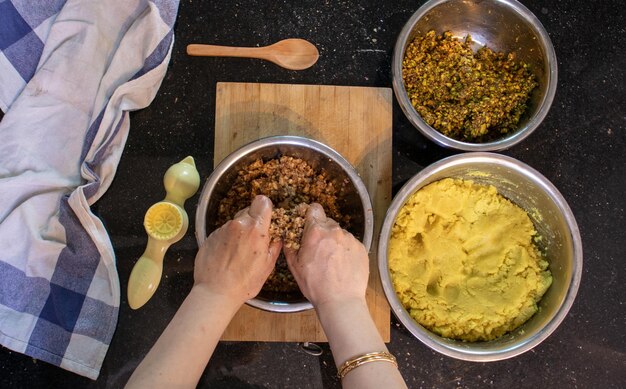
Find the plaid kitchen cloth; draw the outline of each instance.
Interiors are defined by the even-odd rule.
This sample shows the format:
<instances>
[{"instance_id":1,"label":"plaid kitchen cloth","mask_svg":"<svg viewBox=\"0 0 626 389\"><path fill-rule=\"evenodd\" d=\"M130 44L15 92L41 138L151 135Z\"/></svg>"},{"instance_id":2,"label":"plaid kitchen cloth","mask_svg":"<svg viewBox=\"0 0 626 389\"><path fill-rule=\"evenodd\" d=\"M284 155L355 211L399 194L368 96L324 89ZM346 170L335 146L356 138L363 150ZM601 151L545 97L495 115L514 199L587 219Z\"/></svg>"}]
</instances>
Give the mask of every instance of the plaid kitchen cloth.
<instances>
[{"instance_id":1,"label":"plaid kitchen cloth","mask_svg":"<svg viewBox=\"0 0 626 389\"><path fill-rule=\"evenodd\" d=\"M113 249L102 222L90 211L90 207L111 185L129 130L129 111L144 108L152 101L164 77L173 46L173 28L179 0L0 0L0 108L6 113L0 124L0 345L93 379L97 378L117 323L120 300L120 288Z\"/></svg>"}]
</instances>

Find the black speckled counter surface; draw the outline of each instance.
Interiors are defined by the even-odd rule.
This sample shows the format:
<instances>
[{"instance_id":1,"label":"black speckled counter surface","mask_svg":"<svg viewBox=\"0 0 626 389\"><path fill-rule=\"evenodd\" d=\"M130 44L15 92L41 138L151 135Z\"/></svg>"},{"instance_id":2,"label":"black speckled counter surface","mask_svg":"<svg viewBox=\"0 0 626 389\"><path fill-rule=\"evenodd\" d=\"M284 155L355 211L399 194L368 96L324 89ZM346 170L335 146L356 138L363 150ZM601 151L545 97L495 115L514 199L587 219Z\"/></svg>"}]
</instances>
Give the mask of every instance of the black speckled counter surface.
<instances>
[{"instance_id":1,"label":"black speckled counter surface","mask_svg":"<svg viewBox=\"0 0 626 389\"><path fill-rule=\"evenodd\" d=\"M103 219L115 248L123 296L118 325L98 380L94 382L20 354L0 348L0 387L121 387L161 333L191 287L194 256L197 248L192 227L186 237L168 251L163 281L153 299L139 311L130 311L125 298L127 280L133 264L143 251L146 237L141 223L147 207L163 198L162 176L167 168L187 155L194 155L203 181L212 170L216 81L296 83L391 87L390 64L395 39L404 23L424 1L220 1L182 0L176 27L176 40L168 73L154 102L148 108L131 114L131 131L113 185L92 210ZM626 227L624 194L626 190L626 12L622 0L586 1L562 0L551 1L525 0L521 1L540 19L551 37L558 58L559 80L554 104L541 126L527 140L503 153L516 158L539 170L563 193L575 215L582 233L584 252L583 276L578 296L567 318L547 340L523 355L502 362L472 363L447 358L425 347L392 318L390 351L396 355L409 387L624 387L626 383ZM327 344L321 358L305 354L296 343L221 343L205 372L199 386L217 388L334 388L340 386ZM301 37L316 43L322 57L313 68L300 72L288 71L260 60L187 57L184 49L189 42L231 45L266 45L287 37ZM393 157L394 192L414 174L435 161L454 153L429 142L413 128L394 102ZM192 221L198 195L188 202Z\"/></svg>"}]
</instances>

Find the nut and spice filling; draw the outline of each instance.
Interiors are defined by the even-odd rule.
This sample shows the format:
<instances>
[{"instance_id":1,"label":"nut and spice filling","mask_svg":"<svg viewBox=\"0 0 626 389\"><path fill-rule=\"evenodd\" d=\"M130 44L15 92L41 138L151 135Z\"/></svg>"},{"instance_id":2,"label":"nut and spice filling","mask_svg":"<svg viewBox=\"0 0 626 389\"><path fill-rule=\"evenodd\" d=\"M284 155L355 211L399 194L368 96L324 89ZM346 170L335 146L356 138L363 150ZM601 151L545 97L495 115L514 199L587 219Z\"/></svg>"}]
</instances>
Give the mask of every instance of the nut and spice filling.
<instances>
[{"instance_id":1,"label":"nut and spice filling","mask_svg":"<svg viewBox=\"0 0 626 389\"><path fill-rule=\"evenodd\" d=\"M531 93L538 85L533 74L527 64L516 61L514 53L495 52L486 46L474 52L472 39L469 35L463 40L456 38L449 32L438 35L432 30L425 35L416 36L407 48L402 65L402 73L404 84L412 105L427 124L447 136L460 141L485 142L496 139L507 133L514 131L526 109Z\"/></svg>"},{"instance_id":2,"label":"nut and spice filling","mask_svg":"<svg viewBox=\"0 0 626 389\"><path fill-rule=\"evenodd\" d=\"M270 230L271 241L283 240L283 246L296 250L300 248L300 242L304 227L306 214L309 204L318 203L322 206L327 216L333 218L344 228L349 228L350 216L341 214L338 199L344 188L337 188L324 170L317 171L304 160L288 156L263 161L259 159L239 171L232 187L219 204L217 225L221 225L230 220L242 209L248 207L257 195L266 195L274 205ZM281 252L274 270L262 288L267 291L291 293L299 290L296 282L289 270L283 254ZM347 182L343 182L338 186L343 186Z\"/></svg>"}]
</instances>

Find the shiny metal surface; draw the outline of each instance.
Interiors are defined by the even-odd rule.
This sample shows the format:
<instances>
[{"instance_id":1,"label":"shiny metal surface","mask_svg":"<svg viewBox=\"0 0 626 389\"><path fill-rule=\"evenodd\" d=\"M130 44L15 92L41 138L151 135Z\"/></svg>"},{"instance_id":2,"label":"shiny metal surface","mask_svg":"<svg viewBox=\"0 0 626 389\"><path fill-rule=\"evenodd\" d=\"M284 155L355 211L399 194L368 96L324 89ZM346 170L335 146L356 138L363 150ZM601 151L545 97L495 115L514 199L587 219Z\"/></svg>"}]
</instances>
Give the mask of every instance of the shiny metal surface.
<instances>
[{"instance_id":1,"label":"shiny metal surface","mask_svg":"<svg viewBox=\"0 0 626 389\"><path fill-rule=\"evenodd\" d=\"M506 149L518 143L535 131L547 114L555 95L557 84L557 61L555 52L549 36L540 22L527 8L515 0L478 1L472 0L430 0L417 10L407 22L398 37L394 50L392 66L393 86L396 97L403 111L411 123L428 138L442 146L467 151L492 151ZM464 39L467 34L471 35L477 48L486 45L495 51L514 52L518 60L529 64L531 69L536 76L539 86L533 91L527 112L521 119L518 130L496 141L485 143L471 143L455 140L444 135L427 124L412 106L402 79L402 62L406 48L416 35L424 34L433 29L439 34L450 30L456 37Z\"/></svg>"},{"instance_id":2,"label":"shiny metal surface","mask_svg":"<svg viewBox=\"0 0 626 389\"><path fill-rule=\"evenodd\" d=\"M472 361L495 361L513 357L529 350L547 338L558 326L567 314L577 294L582 273L583 257L581 238L576 221L566 201L555 187L540 173L516 159L492 153L467 153L446 158L427 167L408 181L395 196L385 218L379 239L378 264L383 288L394 314L413 335L432 349L454 358ZM401 304L393 288L387 263L388 241L397 214L411 194L430 183L447 177L469 179L478 183L495 186L499 193L527 211L541 237L540 248L547 256L553 277L553 283L539 303L540 310L527 322L511 333L492 341L471 343L452 340L438 336L415 322Z\"/></svg>"},{"instance_id":3,"label":"shiny metal surface","mask_svg":"<svg viewBox=\"0 0 626 389\"><path fill-rule=\"evenodd\" d=\"M319 142L306 138L294 136L274 136L255 141L233 152L218 165L206 182L201 193L196 214L196 237L199 247L216 227L212 222L216 218L219 201L224 197L233 183L238 171L259 158L270 159L285 155L296 157L305 160L315 169L324 169L332 180L337 183L336 187L340 188L343 181L347 178L348 184L345 191L339 200L342 211L351 215L351 232L369 249L371 245L373 233L373 213L371 203L367 189L352 165L333 149ZM302 295L274 294L262 291L257 297L248 301L249 305L272 312L296 312L314 308Z\"/></svg>"}]
</instances>

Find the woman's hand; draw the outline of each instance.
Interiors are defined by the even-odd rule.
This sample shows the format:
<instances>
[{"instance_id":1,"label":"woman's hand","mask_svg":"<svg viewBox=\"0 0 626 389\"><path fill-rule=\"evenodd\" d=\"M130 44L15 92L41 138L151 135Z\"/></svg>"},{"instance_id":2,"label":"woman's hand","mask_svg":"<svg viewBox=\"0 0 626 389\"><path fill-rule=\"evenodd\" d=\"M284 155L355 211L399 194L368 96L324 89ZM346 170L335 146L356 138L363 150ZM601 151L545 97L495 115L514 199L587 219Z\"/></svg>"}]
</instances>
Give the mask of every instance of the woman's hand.
<instances>
[{"instance_id":1,"label":"woman's hand","mask_svg":"<svg viewBox=\"0 0 626 389\"><path fill-rule=\"evenodd\" d=\"M364 302L369 273L369 261L367 252L363 244L348 232L344 230L331 218L327 218L323 209L319 204L312 204L308 209L300 248L298 251L286 249L285 254L289 267L305 297L317 308L324 304L348 301L360 300Z\"/></svg>"},{"instance_id":2,"label":"woman's hand","mask_svg":"<svg viewBox=\"0 0 626 389\"><path fill-rule=\"evenodd\" d=\"M267 197L257 196L249 207L239 212L236 217L214 232L206 239L196 256L194 274L194 286L189 294L161 336L130 378L127 387L149 388L166 387L196 387L200 377L222 334L230 321L240 307L246 300L256 296L275 265L282 243L270 244L269 229L271 220L272 204Z\"/></svg>"},{"instance_id":3,"label":"woman's hand","mask_svg":"<svg viewBox=\"0 0 626 389\"><path fill-rule=\"evenodd\" d=\"M195 260L194 279L194 288L199 287L216 295L220 295L241 304L257 295L274 267L282 246L280 242L270 243L269 229L271 220L272 206L271 200L264 196L257 196L249 207L239 212L234 219L228 222L210 235L200 248Z\"/></svg>"},{"instance_id":4,"label":"woman's hand","mask_svg":"<svg viewBox=\"0 0 626 389\"><path fill-rule=\"evenodd\" d=\"M387 349L371 317L365 298L369 274L369 260L365 247L348 232L340 228L336 222L326 216L321 206L313 203L307 213L301 244L299 251L285 249L285 253L290 269L303 293L314 306L321 324L328 339L337 368L349 359L372 352L386 352ZM392 363L378 362L366 364L349 373L342 381L343 388L407 388L397 368Z\"/></svg>"}]
</instances>

